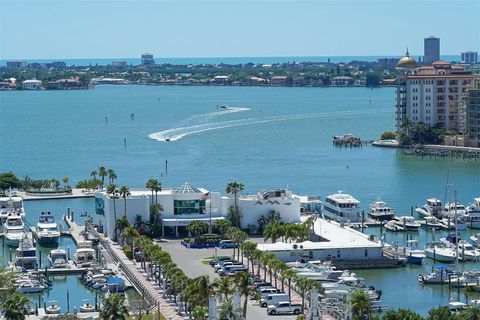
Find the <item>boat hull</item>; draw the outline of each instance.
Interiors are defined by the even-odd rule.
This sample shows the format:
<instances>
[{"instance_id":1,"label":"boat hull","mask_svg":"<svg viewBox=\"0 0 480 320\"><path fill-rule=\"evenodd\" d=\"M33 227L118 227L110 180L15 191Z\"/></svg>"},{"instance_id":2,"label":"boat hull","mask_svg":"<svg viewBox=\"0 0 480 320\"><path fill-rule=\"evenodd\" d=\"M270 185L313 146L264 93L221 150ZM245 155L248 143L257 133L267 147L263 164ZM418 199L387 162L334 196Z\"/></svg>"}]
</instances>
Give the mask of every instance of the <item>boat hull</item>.
<instances>
[{"instance_id":1,"label":"boat hull","mask_svg":"<svg viewBox=\"0 0 480 320\"><path fill-rule=\"evenodd\" d=\"M59 242L59 236L52 237L48 237L40 236L37 235L37 238L38 242L41 246L48 247L57 247Z\"/></svg>"},{"instance_id":2,"label":"boat hull","mask_svg":"<svg viewBox=\"0 0 480 320\"><path fill-rule=\"evenodd\" d=\"M427 257L435 261L450 263L454 262L455 261L455 257L454 256L446 255L440 254L442 253L426 251L425 253Z\"/></svg>"},{"instance_id":3,"label":"boat hull","mask_svg":"<svg viewBox=\"0 0 480 320\"><path fill-rule=\"evenodd\" d=\"M12 247L18 247L19 243L20 243L20 239L18 238L11 238L7 236L5 236L5 244Z\"/></svg>"},{"instance_id":4,"label":"boat hull","mask_svg":"<svg viewBox=\"0 0 480 320\"><path fill-rule=\"evenodd\" d=\"M376 215L371 213L368 213L368 216L373 219L379 221L388 221L393 219L395 215L396 214L392 212L391 214Z\"/></svg>"}]
</instances>

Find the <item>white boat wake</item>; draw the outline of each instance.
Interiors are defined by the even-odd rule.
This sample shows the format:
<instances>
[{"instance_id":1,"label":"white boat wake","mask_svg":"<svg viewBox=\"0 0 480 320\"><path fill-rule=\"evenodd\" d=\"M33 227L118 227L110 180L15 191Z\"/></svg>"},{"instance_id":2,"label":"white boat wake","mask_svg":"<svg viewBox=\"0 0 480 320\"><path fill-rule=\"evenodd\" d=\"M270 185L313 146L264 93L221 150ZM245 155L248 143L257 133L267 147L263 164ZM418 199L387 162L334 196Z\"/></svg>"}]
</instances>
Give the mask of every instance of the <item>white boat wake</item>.
<instances>
[{"instance_id":1,"label":"white boat wake","mask_svg":"<svg viewBox=\"0 0 480 320\"><path fill-rule=\"evenodd\" d=\"M177 141L182 139L187 136L209 131L235 127L242 126L284 121L293 120L334 116L344 116L362 114L369 114L383 112L389 112L389 110L383 109L372 109L368 110L354 110L329 112L294 115L286 115L256 118L250 118L235 120L217 122L181 127L165 130L159 132L153 133L148 136L151 139L164 142Z\"/></svg>"},{"instance_id":2,"label":"white boat wake","mask_svg":"<svg viewBox=\"0 0 480 320\"><path fill-rule=\"evenodd\" d=\"M224 115L232 113L235 113L247 111L251 110L250 108L238 107L228 107L224 108L217 109L219 110L218 111L212 112L196 115L194 115L182 121L181 120L181 125L186 125L191 123L206 122L210 120L215 117Z\"/></svg>"}]
</instances>

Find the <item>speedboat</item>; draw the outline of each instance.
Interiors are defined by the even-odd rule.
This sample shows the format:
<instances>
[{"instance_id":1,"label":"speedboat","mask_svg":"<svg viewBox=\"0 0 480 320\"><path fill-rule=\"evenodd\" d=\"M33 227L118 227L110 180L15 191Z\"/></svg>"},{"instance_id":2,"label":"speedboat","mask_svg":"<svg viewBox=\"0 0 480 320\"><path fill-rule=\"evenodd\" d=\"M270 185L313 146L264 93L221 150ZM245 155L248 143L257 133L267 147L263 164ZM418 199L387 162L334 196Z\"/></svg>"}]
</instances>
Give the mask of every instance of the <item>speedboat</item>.
<instances>
[{"instance_id":1,"label":"speedboat","mask_svg":"<svg viewBox=\"0 0 480 320\"><path fill-rule=\"evenodd\" d=\"M423 218L431 216L440 216L442 212L442 203L439 199L435 198L429 198L425 204L421 207L420 208L416 208L415 210L421 218Z\"/></svg>"},{"instance_id":2,"label":"speedboat","mask_svg":"<svg viewBox=\"0 0 480 320\"><path fill-rule=\"evenodd\" d=\"M42 212L36 227L36 231L35 234L38 241L40 245L45 246L53 247L58 246L59 239L60 233L58 226L53 215L49 212Z\"/></svg>"},{"instance_id":3,"label":"speedboat","mask_svg":"<svg viewBox=\"0 0 480 320\"><path fill-rule=\"evenodd\" d=\"M445 229L446 227L439 219L433 216L425 216L424 219L425 219L424 222L421 222L422 225L428 229L434 229L432 228L439 229Z\"/></svg>"},{"instance_id":4,"label":"speedboat","mask_svg":"<svg viewBox=\"0 0 480 320\"><path fill-rule=\"evenodd\" d=\"M64 250L60 248L52 250L51 250L47 258L49 263L50 268L68 268L68 259L67 252Z\"/></svg>"},{"instance_id":5,"label":"speedboat","mask_svg":"<svg viewBox=\"0 0 480 320\"><path fill-rule=\"evenodd\" d=\"M57 300L50 300L52 301L48 301L48 307L46 307L46 314L59 314L60 312L60 308Z\"/></svg>"},{"instance_id":6,"label":"speedboat","mask_svg":"<svg viewBox=\"0 0 480 320\"><path fill-rule=\"evenodd\" d=\"M407 241L407 246L405 249L405 253L407 260L408 263L413 264L422 264L423 260L426 256L425 251L418 248L419 243L418 240L414 239Z\"/></svg>"},{"instance_id":7,"label":"speedboat","mask_svg":"<svg viewBox=\"0 0 480 320\"><path fill-rule=\"evenodd\" d=\"M387 203L382 201L377 201L371 204L370 205L370 209L368 213L369 217L376 220L382 221L387 220L391 220L395 215L395 213Z\"/></svg>"},{"instance_id":8,"label":"speedboat","mask_svg":"<svg viewBox=\"0 0 480 320\"><path fill-rule=\"evenodd\" d=\"M24 223L23 219L20 214L14 213L10 213L7 217L3 226L4 231L5 243L9 246L14 246L14 247L18 246L20 242L24 236Z\"/></svg>"},{"instance_id":9,"label":"speedboat","mask_svg":"<svg viewBox=\"0 0 480 320\"><path fill-rule=\"evenodd\" d=\"M440 221L443 225L445 230L456 230L454 229L461 231L466 230L467 226L463 217L461 218L453 219L455 218L446 217L441 219L440 220Z\"/></svg>"},{"instance_id":10,"label":"speedboat","mask_svg":"<svg viewBox=\"0 0 480 320\"><path fill-rule=\"evenodd\" d=\"M359 207L360 202L349 194L345 194L338 190L338 193L327 196L323 203L323 207L322 214L327 218L341 223L356 222L362 222L362 215L361 211Z\"/></svg>"},{"instance_id":11,"label":"speedboat","mask_svg":"<svg viewBox=\"0 0 480 320\"><path fill-rule=\"evenodd\" d=\"M408 231L418 231L418 230L421 225L421 224L415 221L413 217L409 216L400 216L402 217L398 217L398 219L394 221L395 224L400 226L403 228Z\"/></svg>"},{"instance_id":12,"label":"speedboat","mask_svg":"<svg viewBox=\"0 0 480 320\"><path fill-rule=\"evenodd\" d=\"M429 243L425 249L425 253L427 257L436 261L450 263L454 262L454 261L457 257L456 252L446 244L444 242L438 241L434 241Z\"/></svg>"},{"instance_id":13,"label":"speedboat","mask_svg":"<svg viewBox=\"0 0 480 320\"><path fill-rule=\"evenodd\" d=\"M480 233L476 233L476 234L470 237L471 242L472 241L474 246L479 247L480 247Z\"/></svg>"},{"instance_id":14,"label":"speedboat","mask_svg":"<svg viewBox=\"0 0 480 320\"><path fill-rule=\"evenodd\" d=\"M426 275L420 274L417 276L417 280L422 284L446 284L449 282L449 278L453 275L455 274L454 271L446 266L440 265L433 267L433 271Z\"/></svg>"},{"instance_id":15,"label":"speedboat","mask_svg":"<svg viewBox=\"0 0 480 320\"><path fill-rule=\"evenodd\" d=\"M18 283L17 291L23 293L37 293L42 291L48 288L48 286L40 283L40 282L32 280L28 281L22 281Z\"/></svg>"},{"instance_id":16,"label":"speedboat","mask_svg":"<svg viewBox=\"0 0 480 320\"><path fill-rule=\"evenodd\" d=\"M480 259L480 250L476 250L471 244L464 240L458 237L454 234L450 234L445 238L441 238L440 241L444 243L448 246L453 250L457 250L457 241L458 243L458 255L461 260L471 261Z\"/></svg>"},{"instance_id":17,"label":"speedboat","mask_svg":"<svg viewBox=\"0 0 480 320\"><path fill-rule=\"evenodd\" d=\"M37 253L36 248L32 241L28 237L24 237L19 244L18 248L16 250L15 266L21 268L25 270L30 270L37 269L38 265L37 260Z\"/></svg>"},{"instance_id":18,"label":"speedboat","mask_svg":"<svg viewBox=\"0 0 480 320\"><path fill-rule=\"evenodd\" d=\"M403 227L403 226L398 225L395 221L387 221L384 226L387 230L395 232L402 232L406 230Z\"/></svg>"},{"instance_id":19,"label":"speedboat","mask_svg":"<svg viewBox=\"0 0 480 320\"><path fill-rule=\"evenodd\" d=\"M80 306L80 312L94 312L95 310L95 306L90 303L91 301L91 299L85 299L81 301L84 302L82 306Z\"/></svg>"},{"instance_id":20,"label":"speedboat","mask_svg":"<svg viewBox=\"0 0 480 320\"><path fill-rule=\"evenodd\" d=\"M466 222L468 227L475 229L480 229L480 196L479 198L475 198L473 203L468 206L467 207L467 213Z\"/></svg>"},{"instance_id":21,"label":"speedboat","mask_svg":"<svg viewBox=\"0 0 480 320\"><path fill-rule=\"evenodd\" d=\"M0 197L0 224L4 223L8 215L12 214L19 215L23 218L25 217L25 211L23 205L23 200L21 197L11 196L9 197Z\"/></svg>"},{"instance_id":22,"label":"speedboat","mask_svg":"<svg viewBox=\"0 0 480 320\"><path fill-rule=\"evenodd\" d=\"M96 253L95 249L91 248L91 243L86 241L84 242L78 242L77 246L77 250L75 254L74 255L74 262L77 267L82 268L86 268L90 267L94 264L96 263L95 253Z\"/></svg>"},{"instance_id":23,"label":"speedboat","mask_svg":"<svg viewBox=\"0 0 480 320\"><path fill-rule=\"evenodd\" d=\"M444 215L446 215L452 218L456 217L455 216L459 217L466 216L467 214L467 210L464 205L457 201L456 203L454 202L450 202L446 203L445 208Z\"/></svg>"}]
</instances>

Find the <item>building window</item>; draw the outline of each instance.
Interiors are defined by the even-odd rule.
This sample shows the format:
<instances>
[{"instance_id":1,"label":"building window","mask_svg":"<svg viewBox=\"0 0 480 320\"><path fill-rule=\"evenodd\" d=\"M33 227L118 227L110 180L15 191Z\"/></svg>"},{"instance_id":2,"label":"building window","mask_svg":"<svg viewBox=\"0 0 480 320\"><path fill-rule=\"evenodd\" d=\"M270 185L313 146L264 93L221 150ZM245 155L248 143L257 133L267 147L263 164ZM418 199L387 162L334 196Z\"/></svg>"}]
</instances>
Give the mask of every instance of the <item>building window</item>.
<instances>
[{"instance_id":1,"label":"building window","mask_svg":"<svg viewBox=\"0 0 480 320\"><path fill-rule=\"evenodd\" d=\"M364 256L367 257L368 257L368 251L366 248L364 251Z\"/></svg>"},{"instance_id":2,"label":"building window","mask_svg":"<svg viewBox=\"0 0 480 320\"><path fill-rule=\"evenodd\" d=\"M337 250L337 258L340 258L341 254L340 250Z\"/></svg>"},{"instance_id":3,"label":"building window","mask_svg":"<svg viewBox=\"0 0 480 320\"><path fill-rule=\"evenodd\" d=\"M197 214L201 214L205 213L205 200L174 200L174 215L182 215Z\"/></svg>"}]
</instances>

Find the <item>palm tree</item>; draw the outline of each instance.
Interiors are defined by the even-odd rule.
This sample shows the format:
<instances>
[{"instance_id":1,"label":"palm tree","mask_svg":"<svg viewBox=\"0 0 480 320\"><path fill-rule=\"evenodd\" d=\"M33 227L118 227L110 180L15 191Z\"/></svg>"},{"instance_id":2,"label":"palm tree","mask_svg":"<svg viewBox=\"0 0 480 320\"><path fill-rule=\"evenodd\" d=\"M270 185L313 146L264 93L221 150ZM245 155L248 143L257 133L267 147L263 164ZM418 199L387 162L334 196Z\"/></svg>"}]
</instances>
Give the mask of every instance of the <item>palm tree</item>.
<instances>
[{"instance_id":1,"label":"palm tree","mask_svg":"<svg viewBox=\"0 0 480 320\"><path fill-rule=\"evenodd\" d=\"M231 205L228 209L227 216L232 225L236 227L240 227L241 214L239 210L232 206Z\"/></svg>"},{"instance_id":2,"label":"palm tree","mask_svg":"<svg viewBox=\"0 0 480 320\"><path fill-rule=\"evenodd\" d=\"M412 134L417 137L417 143L421 143L423 139L422 139L426 132L426 128L424 124L422 123L415 123L412 129Z\"/></svg>"},{"instance_id":3,"label":"palm tree","mask_svg":"<svg viewBox=\"0 0 480 320\"><path fill-rule=\"evenodd\" d=\"M128 315L128 310L125 304L124 297L116 294L112 294L107 298L103 301L103 305L100 312L100 320L116 320L125 319Z\"/></svg>"},{"instance_id":4,"label":"palm tree","mask_svg":"<svg viewBox=\"0 0 480 320\"><path fill-rule=\"evenodd\" d=\"M219 320L240 320L236 313L235 312L233 304L231 300L227 300L220 306L219 311Z\"/></svg>"},{"instance_id":5,"label":"palm tree","mask_svg":"<svg viewBox=\"0 0 480 320\"><path fill-rule=\"evenodd\" d=\"M277 239L283 235L283 229L282 225L278 222L273 222L275 223L269 224L264 228L263 234L264 236L264 241L266 241L271 238L271 242L274 243L278 240Z\"/></svg>"},{"instance_id":6,"label":"palm tree","mask_svg":"<svg viewBox=\"0 0 480 320\"><path fill-rule=\"evenodd\" d=\"M134 256L134 240L135 238L140 236L140 235L136 229L131 225L128 225L124 230L121 236L126 239L127 244L131 245L132 257Z\"/></svg>"},{"instance_id":7,"label":"palm tree","mask_svg":"<svg viewBox=\"0 0 480 320\"><path fill-rule=\"evenodd\" d=\"M291 283L293 279L295 279L296 274L294 270L290 269L286 269L281 272L282 280L285 281L285 279L288 283L288 288L289 302L291 302ZM282 286L283 287L283 283ZM283 288L282 289L283 292Z\"/></svg>"},{"instance_id":8,"label":"palm tree","mask_svg":"<svg viewBox=\"0 0 480 320\"><path fill-rule=\"evenodd\" d=\"M113 200L114 218L115 221L117 221L116 206L116 200L118 196L118 191L115 184L109 184L107 188L107 194L110 195ZM118 237L116 229L115 230L115 240L116 242Z\"/></svg>"},{"instance_id":9,"label":"palm tree","mask_svg":"<svg viewBox=\"0 0 480 320\"><path fill-rule=\"evenodd\" d=\"M119 191L120 196L124 199L124 215L128 214L127 213L127 200L126 202L127 197L131 195L131 194L128 187L126 186L122 186Z\"/></svg>"},{"instance_id":10,"label":"palm tree","mask_svg":"<svg viewBox=\"0 0 480 320\"><path fill-rule=\"evenodd\" d=\"M245 297L243 305L243 317L246 318L247 308L248 297L252 291L251 285L251 281L250 274L247 272L239 272L236 277L235 282L237 288L240 294L240 295Z\"/></svg>"},{"instance_id":11,"label":"palm tree","mask_svg":"<svg viewBox=\"0 0 480 320\"><path fill-rule=\"evenodd\" d=\"M257 272L256 274L258 278L260 275L260 258L262 257L263 253L261 250L257 249L255 249L251 256L252 270L252 274L255 274L254 267L254 260L257 261Z\"/></svg>"},{"instance_id":12,"label":"palm tree","mask_svg":"<svg viewBox=\"0 0 480 320\"><path fill-rule=\"evenodd\" d=\"M191 285L191 291L194 296L195 296L195 300L193 300L195 305L206 306L208 306L208 302L209 298L214 292L212 285L210 284L209 277L205 275L198 277L194 279Z\"/></svg>"},{"instance_id":13,"label":"palm tree","mask_svg":"<svg viewBox=\"0 0 480 320\"><path fill-rule=\"evenodd\" d=\"M300 291L301 292L299 292L302 298L302 310L306 309L305 308L305 294L307 290L308 284L307 279L303 277L297 277L295 282Z\"/></svg>"},{"instance_id":14,"label":"palm tree","mask_svg":"<svg viewBox=\"0 0 480 320\"><path fill-rule=\"evenodd\" d=\"M470 306L460 312L459 317L458 319L467 320L480 320L480 307L478 306Z\"/></svg>"},{"instance_id":15,"label":"palm tree","mask_svg":"<svg viewBox=\"0 0 480 320\"><path fill-rule=\"evenodd\" d=\"M115 223L115 231L117 235L117 231L119 231L121 235L123 232L130 224L126 215L123 215L122 218L116 220Z\"/></svg>"},{"instance_id":16,"label":"palm tree","mask_svg":"<svg viewBox=\"0 0 480 320\"><path fill-rule=\"evenodd\" d=\"M257 244L253 242L249 241L245 242L244 241L241 245L241 248L244 256L245 255L247 258L247 268L250 269L250 261L252 261L252 273L254 273L253 266L252 253L256 250Z\"/></svg>"},{"instance_id":17,"label":"palm tree","mask_svg":"<svg viewBox=\"0 0 480 320\"><path fill-rule=\"evenodd\" d=\"M234 181L229 183L228 183L226 188L226 192L234 196L234 207L236 212L238 212L238 193L244 190L244 185L241 183ZM238 227L240 226L240 219L237 220L232 222Z\"/></svg>"},{"instance_id":18,"label":"palm tree","mask_svg":"<svg viewBox=\"0 0 480 320\"><path fill-rule=\"evenodd\" d=\"M208 308L200 306L196 306L193 310L191 314L194 320L207 320L208 318L207 314L208 312Z\"/></svg>"},{"instance_id":19,"label":"palm tree","mask_svg":"<svg viewBox=\"0 0 480 320\"><path fill-rule=\"evenodd\" d=\"M358 289L351 293L351 307L355 317L356 316L360 317L367 313L368 317L370 317L371 303L371 301L369 297L365 292L363 289Z\"/></svg>"},{"instance_id":20,"label":"palm tree","mask_svg":"<svg viewBox=\"0 0 480 320\"><path fill-rule=\"evenodd\" d=\"M27 313L28 312L26 307L30 303L26 295L17 293L15 293L5 300L1 306L2 311L4 316L6 320L24 320Z\"/></svg>"},{"instance_id":21,"label":"palm tree","mask_svg":"<svg viewBox=\"0 0 480 320\"><path fill-rule=\"evenodd\" d=\"M154 186L154 190L153 190L155 193L155 204L158 204L158 192L161 192L162 191L162 187L161 183L157 181L155 185Z\"/></svg>"},{"instance_id":22,"label":"palm tree","mask_svg":"<svg viewBox=\"0 0 480 320\"><path fill-rule=\"evenodd\" d=\"M90 175L94 181L95 179L96 181L96 176L98 175L97 170L96 172L95 170L91 172Z\"/></svg>"},{"instance_id":23,"label":"palm tree","mask_svg":"<svg viewBox=\"0 0 480 320\"><path fill-rule=\"evenodd\" d=\"M109 180L109 184L113 183L114 181L117 177L117 176L114 170L113 169L109 169L108 168L107 173Z\"/></svg>"},{"instance_id":24,"label":"palm tree","mask_svg":"<svg viewBox=\"0 0 480 320\"><path fill-rule=\"evenodd\" d=\"M225 220L218 220L214 223L213 228L220 233L221 236L223 237L229 228L232 227L232 223L230 221L223 219Z\"/></svg>"},{"instance_id":25,"label":"palm tree","mask_svg":"<svg viewBox=\"0 0 480 320\"><path fill-rule=\"evenodd\" d=\"M104 180L107 175L107 172L105 167L101 166L100 168L99 166L98 173L99 177L101 177L101 187L103 190L104 184Z\"/></svg>"},{"instance_id":26,"label":"palm tree","mask_svg":"<svg viewBox=\"0 0 480 320\"><path fill-rule=\"evenodd\" d=\"M220 300L220 301L227 300L228 300L230 295L233 294L234 291L232 279L229 277L221 277L216 279L215 279L213 283L212 282L212 287L214 290L215 294L219 296Z\"/></svg>"},{"instance_id":27,"label":"palm tree","mask_svg":"<svg viewBox=\"0 0 480 320\"><path fill-rule=\"evenodd\" d=\"M187 226L187 230L192 233L197 241L198 241L199 237L207 232L208 228L208 226L206 222L199 220L194 220Z\"/></svg>"},{"instance_id":28,"label":"palm tree","mask_svg":"<svg viewBox=\"0 0 480 320\"><path fill-rule=\"evenodd\" d=\"M270 253L265 253L267 254L263 254L260 259L260 262L264 269L264 281L266 281L266 274L269 262L274 258L275 258L274 254Z\"/></svg>"},{"instance_id":29,"label":"palm tree","mask_svg":"<svg viewBox=\"0 0 480 320\"><path fill-rule=\"evenodd\" d=\"M140 230L142 228L143 224L143 220L141 215L139 214L137 214L135 218L134 227L138 230Z\"/></svg>"},{"instance_id":30,"label":"palm tree","mask_svg":"<svg viewBox=\"0 0 480 320\"><path fill-rule=\"evenodd\" d=\"M163 206L160 204L155 204L151 206L150 217L150 225L151 231L153 236L158 236L158 232L161 225L161 219L160 221L161 214L163 211Z\"/></svg>"},{"instance_id":31,"label":"palm tree","mask_svg":"<svg viewBox=\"0 0 480 320\"><path fill-rule=\"evenodd\" d=\"M154 193L155 185L159 183L158 182L156 179L150 178L146 183L145 187L151 190L151 200L150 198L151 205L150 203L151 207L153 205Z\"/></svg>"}]
</instances>

